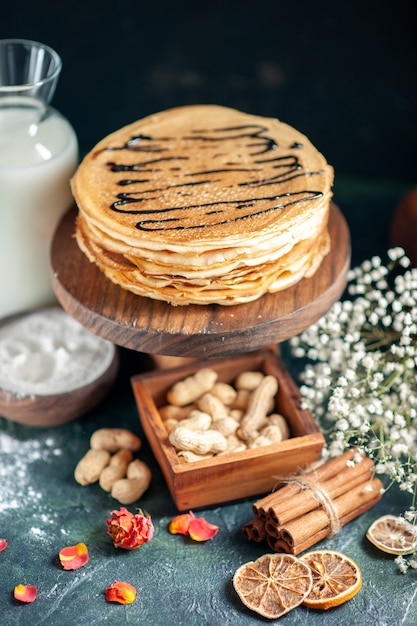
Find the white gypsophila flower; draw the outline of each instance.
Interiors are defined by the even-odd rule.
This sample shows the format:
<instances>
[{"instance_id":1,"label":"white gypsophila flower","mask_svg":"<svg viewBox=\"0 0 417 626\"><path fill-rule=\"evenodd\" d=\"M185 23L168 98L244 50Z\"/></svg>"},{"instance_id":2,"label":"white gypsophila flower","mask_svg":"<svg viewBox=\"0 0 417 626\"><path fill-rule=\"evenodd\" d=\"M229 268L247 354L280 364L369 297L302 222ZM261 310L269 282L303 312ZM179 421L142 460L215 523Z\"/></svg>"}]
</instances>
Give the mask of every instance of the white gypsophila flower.
<instances>
[{"instance_id":1,"label":"white gypsophila flower","mask_svg":"<svg viewBox=\"0 0 417 626\"><path fill-rule=\"evenodd\" d=\"M375 472L385 480L384 491L394 484L404 493L410 494L411 504L407 510L407 519L417 531L416 495L417 491L417 268L412 267L402 248L397 247L387 250L387 263L383 263L380 257L375 256L348 272L348 282L345 299L335 303L321 319L290 341L293 356L304 359L306 363L300 376L302 404L310 410L326 434L325 457L334 457L353 445L374 460ZM401 572L417 565L417 552L408 561L402 556L397 561Z\"/></svg>"},{"instance_id":2,"label":"white gypsophila flower","mask_svg":"<svg viewBox=\"0 0 417 626\"><path fill-rule=\"evenodd\" d=\"M408 567L408 563L404 557L402 556L398 556L397 558L396 556L395 562L398 566L399 570L401 573L405 573L407 571Z\"/></svg>"},{"instance_id":3,"label":"white gypsophila flower","mask_svg":"<svg viewBox=\"0 0 417 626\"><path fill-rule=\"evenodd\" d=\"M404 513L404 519L409 522L413 522L415 518L416 514L416 512L412 510L406 510Z\"/></svg>"}]
</instances>

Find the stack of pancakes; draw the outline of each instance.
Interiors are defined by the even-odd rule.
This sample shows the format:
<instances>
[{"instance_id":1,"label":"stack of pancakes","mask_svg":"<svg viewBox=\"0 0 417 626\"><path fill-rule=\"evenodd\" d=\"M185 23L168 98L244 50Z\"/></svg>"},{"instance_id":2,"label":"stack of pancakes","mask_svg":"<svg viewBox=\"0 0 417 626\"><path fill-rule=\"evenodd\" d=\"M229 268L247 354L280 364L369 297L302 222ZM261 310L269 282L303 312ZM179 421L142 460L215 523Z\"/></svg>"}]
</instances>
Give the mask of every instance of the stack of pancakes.
<instances>
[{"instance_id":1,"label":"stack of pancakes","mask_svg":"<svg viewBox=\"0 0 417 626\"><path fill-rule=\"evenodd\" d=\"M195 105L175 108L150 116L116 131L104 139L84 158L72 180L72 189L79 211L76 224L76 239L81 250L116 284L139 295L168 302L174 305L211 304L232 305L252 301L267 293L273 293L291 286L302 278L312 276L329 250L330 244L327 228L333 179L333 169L305 136L279 120L255 116L216 105Z\"/></svg>"}]
</instances>

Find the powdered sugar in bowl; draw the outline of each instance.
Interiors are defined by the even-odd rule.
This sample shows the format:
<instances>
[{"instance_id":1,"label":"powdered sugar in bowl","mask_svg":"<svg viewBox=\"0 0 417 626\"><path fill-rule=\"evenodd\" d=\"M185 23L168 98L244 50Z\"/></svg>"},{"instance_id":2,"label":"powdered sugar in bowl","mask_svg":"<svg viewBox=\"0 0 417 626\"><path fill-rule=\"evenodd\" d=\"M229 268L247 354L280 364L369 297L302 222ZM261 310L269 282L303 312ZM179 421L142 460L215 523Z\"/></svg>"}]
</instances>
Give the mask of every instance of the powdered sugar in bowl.
<instances>
[{"instance_id":1,"label":"powdered sugar in bowl","mask_svg":"<svg viewBox=\"0 0 417 626\"><path fill-rule=\"evenodd\" d=\"M32 426L54 426L73 420L92 408L104 397L114 380L118 369L118 354L114 344L91 333L59 307L53 307L3 320L0 329L0 416Z\"/></svg>"}]
</instances>

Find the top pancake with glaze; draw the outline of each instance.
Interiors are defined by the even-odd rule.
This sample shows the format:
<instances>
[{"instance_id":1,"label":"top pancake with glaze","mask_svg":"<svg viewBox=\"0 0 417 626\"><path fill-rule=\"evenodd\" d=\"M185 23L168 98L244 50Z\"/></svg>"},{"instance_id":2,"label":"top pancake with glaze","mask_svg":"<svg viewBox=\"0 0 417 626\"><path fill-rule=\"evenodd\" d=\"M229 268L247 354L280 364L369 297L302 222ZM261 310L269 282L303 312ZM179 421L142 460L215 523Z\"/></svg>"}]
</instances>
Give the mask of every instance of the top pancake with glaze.
<instances>
[{"instance_id":1,"label":"top pancake with glaze","mask_svg":"<svg viewBox=\"0 0 417 626\"><path fill-rule=\"evenodd\" d=\"M252 301L267 293L275 293L314 273L331 247L327 227L334 171L306 137L291 127L275 119L265 118L214 105L200 105L177 108L153 115L119 130L105 138L84 158L72 180L72 188L79 210L76 225L76 239L80 248L110 280L136 294L181 305L214 303L229 305Z\"/></svg>"},{"instance_id":2,"label":"top pancake with glaze","mask_svg":"<svg viewBox=\"0 0 417 626\"><path fill-rule=\"evenodd\" d=\"M139 244L143 248L202 252L220 247L222 240L227 247L241 244L245 240L256 246L267 233L283 234L316 217L323 222L323 211L328 210L333 171L324 158L304 135L276 119L259 117L216 105L196 105L176 108L150 116L116 131L101 141L83 160L72 181L73 193L82 216L110 237L114 236L129 245Z\"/></svg>"}]
</instances>

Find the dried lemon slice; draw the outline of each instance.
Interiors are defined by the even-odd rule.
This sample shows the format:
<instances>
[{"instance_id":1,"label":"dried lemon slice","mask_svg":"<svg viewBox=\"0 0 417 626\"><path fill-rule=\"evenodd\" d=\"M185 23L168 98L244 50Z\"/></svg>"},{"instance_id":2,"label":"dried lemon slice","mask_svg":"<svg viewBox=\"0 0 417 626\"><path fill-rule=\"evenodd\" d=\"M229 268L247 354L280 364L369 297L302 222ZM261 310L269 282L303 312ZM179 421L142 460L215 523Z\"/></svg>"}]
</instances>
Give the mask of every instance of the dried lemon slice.
<instances>
[{"instance_id":1,"label":"dried lemon slice","mask_svg":"<svg viewBox=\"0 0 417 626\"><path fill-rule=\"evenodd\" d=\"M311 590L303 602L305 606L315 609L327 609L335 607L349 600L360 591L362 584L362 575L359 566L349 557L342 553L331 550L315 550L307 553L299 557L301 561L310 567L313 577L313 584Z\"/></svg>"},{"instance_id":2,"label":"dried lemon slice","mask_svg":"<svg viewBox=\"0 0 417 626\"><path fill-rule=\"evenodd\" d=\"M277 553L263 555L253 562L248 562L236 570L233 579L233 585L243 604L252 610L267 618L275 619L300 605L311 590L313 578L310 568L293 555Z\"/></svg>"},{"instance_id":3,"label":"dried lemon slice","mask_svg":"<svg viewBox=\"0 0 417 626\"><path fill-rule=\"evenodd\" d=\"M404 555L411 554L417 550L417 539L416 535L417 529L403 518L393 515L387 514L374 521L369 528L366 534L367 539L381 550L387 553L398 555Z\"/></svg>"}]
</instances>

